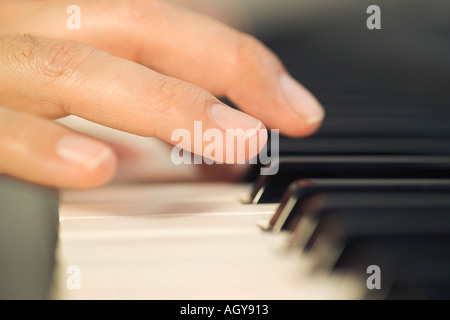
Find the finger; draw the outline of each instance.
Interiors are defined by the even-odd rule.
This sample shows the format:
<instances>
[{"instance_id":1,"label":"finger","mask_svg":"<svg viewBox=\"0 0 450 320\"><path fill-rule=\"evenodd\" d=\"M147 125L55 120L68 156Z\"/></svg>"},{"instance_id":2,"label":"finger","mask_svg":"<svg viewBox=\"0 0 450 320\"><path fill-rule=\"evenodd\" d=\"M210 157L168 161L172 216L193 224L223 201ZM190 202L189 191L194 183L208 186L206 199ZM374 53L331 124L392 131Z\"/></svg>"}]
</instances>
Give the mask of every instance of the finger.
<instances>
[{"instance_id":1,"label":"finger","mask_svg":"<svg viewBox=\"0 0 450 320\"><path fill-rule=\"evenodd\" d=\"M305 88L289 75L277 56L258 40L251 36L237 31L212 19L184 9L161 3L149 13L142 14L129 26L136 38L136 47L140 48L138 54L138 61L158 71L196 84L219 96L226 96L247 113L259 119L268 127L279 129L282 133L292 136L306 136L316 131L324 117L324 110L315 97ZM155 33L145 31L152 20L152 28L159 31ZM156 57L167 57L162 59Z\"/></svg>"},{"instance_id":2,"label":"finger","mask_svg":"<svg viewBox=\"0 0 450 320\"><path fill-rule=\"evenodd\" d=\"M87 188L99 186L110 180L114 174L116 167L116 159L110 148L103 143L73 131L54 122L31 115L0 107L0 174L8 174L31 182L54 187L65 188Z\"/></svg>"},{"instance_id":3,"label":"finger","mask_svg":"<svg viewBox=\"0 0 450 320\"><path fill-rule=\"evenodd\" d=\"M123 1L110 2L98 1L78 1L82 16L81 30L69 30L66 26L67 15L64 9L74 1L64 1L50 2L51 5L35 4L39 7L29 19L22 19L21 31L35 32L39 31L47 36L69 38L84 42L113 54L137 61L157 71L198 85L219 96L227 96L244 111L260 120L270 128L278 128L282 133L292 136L306 136L317 130L324 116L324 111L320 104L311 93L289 75L277 57L270 50L257 40L205 16L159 1Z\"/></svg>"},{"instance_id":4,"label":"finger","mask_svg":"<svg viewBox=\"0 0 450 320\"><path fill-rule=\"evenodd\" d=\"M155 136L165 141L200 154L210 150L207 143L203 143L204 133L214 130L222 135L220 141L216 139L216 154L207 153L208 158L229 162L253 158L265 145L268 136L264 127L260 121L241 112L227 107L205 90L192 84L162 75L143 66L70 41L61 41L25 36L4 38L0 39L1 52L0 57L4 62L0 76L0 103L9 107L50 117L60 117L71 114L117 129L144 136ZM227 138L230 130L242 129L235 141ZM243 142L244 146L238 145L236 141Z\"/></svg>"}]
</instances>

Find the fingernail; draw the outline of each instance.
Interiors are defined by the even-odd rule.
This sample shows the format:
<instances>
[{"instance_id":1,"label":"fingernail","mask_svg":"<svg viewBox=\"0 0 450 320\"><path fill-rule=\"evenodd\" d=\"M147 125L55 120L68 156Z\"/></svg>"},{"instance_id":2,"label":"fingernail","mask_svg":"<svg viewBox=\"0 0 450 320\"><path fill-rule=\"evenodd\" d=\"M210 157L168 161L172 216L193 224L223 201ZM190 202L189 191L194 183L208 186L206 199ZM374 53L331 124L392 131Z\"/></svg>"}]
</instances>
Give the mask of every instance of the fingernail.
<instances>
[{"instance_id":1,"label":"fingernail","mask_svg":"<svg viewBox=\"0 0 450 320\"><path fill-rule=\"evenodd\" d=\"M244 139L248 139L254 135L262 128L262 124L259 120L239 111L223 105L219 104L215 104L210 106L209 112L212 119L218 126L224 130L231 129L235 130L238 129L243 129L245 133Z\"/></svg>"},{"instance_id":2,"label":"fingernail","mask_svg":"<svg viewBox=\"0 0 450 320\"><path fill-rule=\"evenodd\" d=\"M284 74L280 76L280 86L284 93L291 107L296 113L305 118L307 123L311 124L316 123L322 121L325 115L324 109L314 96L294 79L288 74Z\"/></svg>"},{"instance_id":3,"label":"fingernail","mask_svg":"<svg viewBox=\"0 0 450 320\"><path fill-rule=\"evenodd\" d=\"M72 162L84 166L88 170L94 170L112 157L112 150L100 143L87 138L76 136L64 136L57 142L57 152L60 157Z\"/></svg>"}]
</instances>

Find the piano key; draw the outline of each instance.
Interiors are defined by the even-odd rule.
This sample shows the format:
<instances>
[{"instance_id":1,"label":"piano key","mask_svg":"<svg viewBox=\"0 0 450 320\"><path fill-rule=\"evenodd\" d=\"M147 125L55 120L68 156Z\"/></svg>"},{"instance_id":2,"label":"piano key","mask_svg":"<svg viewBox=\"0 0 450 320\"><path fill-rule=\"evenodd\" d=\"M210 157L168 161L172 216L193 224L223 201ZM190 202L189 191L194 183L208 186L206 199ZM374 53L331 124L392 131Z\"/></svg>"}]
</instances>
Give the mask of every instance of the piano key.
<instances>
[{"instance_id":1,"label":"piano key","mask_svg":"<svg viewBox=\"0 0 450 320\"><path fill-rule=\"evenodd\" d=\"M127 184L126 189L120 184L107 185L99 189L85 190L66 190L61 195L62 202L66 205L106 204L121 204L138 203L140 204L153 203L163 198L169 200L178 200L183 203L192 202L208 202L212 203L223 202L234 202L248 193L248 186L236 184L222 183L219 182L215 183L212 182L208 184L195 184L190 188L186 188L186 183L169 183L147 184Z\"/></svg>"},{"instance_id":2,"label":"piano key","mask_svg":"<svg viewBox=\"0 0 450 320\"><path fill-rule=\"evenodd\" d=\"M388 193L386 192L403 194L408 192L412 195L419 194L441 194L446 192L450 192L450 180L402 179L395 180L383 179L366 179L362 180L346 179L312 179L308 180L300 180L291 184L286 191L279 206L267 225L267 230L278 232L285 229L291 229L295 228L298 222L302 217L308 202L311 197L318 196L323 198L320 202L320 210L326 210L340 208L341 202L336 202L333 197L337 194L345 197L349 194L356 195L359 199L364 201L368 200L367 206L383 207L390 204L382 201L374 204L372 200L379 201L379 194ZM362 202L357 199L346 199L348 206L344 204L345 210ZM309 211L312 215L316 211Z\"/></svg>"},{"instance_id":3,"label":"piano key","mask_svg":"<svg viewBox=\"0 0 450 320\"><path fill-rule=\"evenodd\" d=\"M357 232L353 234L349 231L341 229L340 235L332 231L339 226L330 224L326 229L320 229L315 244L310 253L318 262L317 268L332 268L333 272L350 272L362 279L370 277L367 273L368 267L374 265L380 268L381 291L386 298L399 296L403 299L448 299L450 295L450 276L448 272L450 265L450 254L448 248L450 244L450 234L448 230L442 231L427 232L422 230L412 230L408 233L392 233L386 232L379 234L361 234ZM373 291L369 291L368 297L373 296Z\"/></svg>"},{"instance_id":4,"label":"piano key","mask_svg":"<svg viewBox=\"0 0 450 320\"><path fill-rule=\"evenodd\" d=\"M316 155L450 155L450 139L429 139L407 138L392 138L388 139L382 138L369 138L349 137L345 138L331 137L322 138L314 137L299 140L295 139L280 138L280 143L279 152L281 156Z\"/></svg>"},{"instance_id":5,"label":"piano key","mask_svg":"<svg viewBox=\"0 0 450 320\"><path fill-rule=\"evenodd\" d=\"M363 104L352 103L354 104L345 103L341 104L329 101L331 102L326 105L327 118L352 117L380 117L401 120L406 114L410 117L415 118L419 118L423 117L428 118L438 118L436 117L446 118L450 117L450 110L444 105L431 105L429 101L415 101L411 102L397 101L394 103L389 101L378 104L369 101ZM424 103L428 106L424 109Z\"/></svg>"},{"instance_id":6,"label":"piano key","mask_svg":"<svg viewBox=\"0 0 450 320\"><path fill-rule=\"evenodd\" d=\"M337 137L378 137L395 138L399 137L422 138L438 138L442 139L450 137L450 133L449 118L442 117L421 117L416 118L406 117L399 119L385 115L384 117L354 116L348 117L325 118L321 128L315 135L317 137L324 137L328 136Z\"/></svg>"},{"instance_id":7,"label":"piano key","mask_svg":"<svg viewBox=\"0 0 450 320\"><path fill-rule=\"evenodd\" d=\"M450 266L450 252L447 248L450 244L450 207L445 208L419 207L414 206L407 208L376 208L372 207L358 208L324 208L314 213L309 212L303 219L303 229L300 224L294 233L304 238L308 238L305 245L301 245L302 251L315 259L315 268L338 269L352 270L362 276L366 273L367 267L375 264L381 268L384 280L383 287L392 286L396 295L400 294L404 297L408 297L407 292L412 289L418 289L425 290L428 295L432 292L437 283L440 291L438 296L426 296L426 298L437 298L450 297L450 276L447 271ZM292 241L291 247L297 241Z\"/></svg>"},{"instance_id":8,"label":"piano key","mask_svg":"<svg viewBox=\"0 0 450 320\"><path fill-rule=\"evenodd\" d=\"M442 209L447 211L450 207L450 197L448 197L448 192L432 192L428 193L414 192L363 192L349 192L345 193L333 192L325 192L311 196L305 201L296 210L292 210L291 213L285 220L281 230L288 230L292 231L291 237L288 243L288 247L298 246L303 247L306 243L314 230L315 225L320 221L321 216L329 211L343 211L347 210L351 211L355 210L364 211L378 210L382 211L391 210L413 210L420 209L424 211Z\"/></svg>"},{"instance_id":9,"label":"piano key","mask_svg":"<svg viewBox=\"0 0 450 320\"><path fill-rule=\"evenodd\" d=\"M180 208L178 213L158 212L159 208L171 207L174 201L170 196L171 185L181 199L188 198L203 190L214 189L219 194L233 191L230 184L196 184L182 190L181 185L172 184L162 185L116 186L105 187L99 190L83 191L68 191L62 198L69 203L61 205L61 244L64 249L64 256L59 258L63 269L68 265L78 265L82 271L82 290L67 290L64 280L59 287L63 298L81 299L116 298L158 299L191 298L205 299L209 298L274 299L294 299L346 297L350 299L361 299L363 291L359 288L360 283L339 275L327 276L311 276L301 270L310 266L296 256L285 254L282 244L287 240L283 233L276 236L261 231L255 224L256 219L269 218L273 212L261 212L260 206L250 206L242 204L235 198L235 213L220 212L220 203L215 204L214 212L192 212L191 208ZM127 196L131 201L147 208L153 206L152 214L143 215L127 212L127 206L120 206L121 214L114 211L110 214L96 215L83 205L83 198L92 203L106 205L110 197L118 194L123 195L114 205L124 204ZM217 195L213 192L204 194L203 203L214 204ZM153 189L159 199L159 203L153 198L148 204L144 201L152 194ZM169 193L162 197L163 189ZM344 289L340 287L349 280Z\"/></svg>"},{"instance_id":10,"label":"piano key","mask_svg":"<svg viewBox=\"0 0 450 320\"><path fill-rule=\"evenodd\" d=\"M410 242L410 238L417 240L424 236L428 238L441 234L446 236L450 235L450 205L447 193L443 194L417 194L411 193L394 195L390 193L358 196L356 202L353 194L346 194L334 195L334 200L327 196L326 204L315 210L305 210L300 220L287 243L289 249L299 248L308 254L315 263L316 268L352 269L362 275L368 265L375 264L382 266L386 278L392 273L396 278L402 267L394 269L385 263L393 263L398 257L402 257L400 262L407 266L413 263L418 263L419 270L414 271L415 278L402 278L401 281L411 284L420 280L423 285L425 280L420 277L421 272L425 272L420 260L409 261L403 254L407 249L411 251L412 260L416 255L417 246ZM450 261L448 247L444 246L434 258L434 268L438 267L445 271L445 266L450 266L446 261ZM420 241L420 245L424 248L422 254L426 254L436 249L440 245L434 237L426 246ZM368 248L354 252L354 247L360 247L368 242L380 246L379 240L384 244L375 250ZM398 253L391 245L400 241L403 245ZM383 249L391 255L387 257L376 255ZM448 291L450 282L447 282L446 290ZM427 287L434 284L426 282ZM362 250L363 257L358 257ZM448 281L449 276L443 275ZM409 237L405 243L404 237ZM348 262L350 266L341 263Z\"/></svg>"},{"instance_id":11,"label":"piano key","mask_svg":"<svg viewBox=\"0 0 450 320\"><path fill-rule=\"evenodd\" d=\"M251 193L249 197L249 202L254 203L275 203L279 202L283 193L291 182L299 179L318 178L355 178L359 179L368 178L406 178L410 179L417 178L422 178L439 179L450 178L450 157L440 156L417 156L413 157L399 156L344 156L340 157L326 156L319 157L301 156L297 157L281 157L278 162L279 169L276 175L260 175L255 182Z\"/></svg>"},{"instance_id":12,"label":"piano key","mask_svg":"<svg viewBox=\"0 0 450 320\"><path fill-rule=\"evenodd\" d=\"M353 137L341 138L331 137L321 138L313 137L302 139L291 139L284 137L280 137L279 144L279 153L281 157L302 156L401 156L433 156L450 155L450 140L444 139L428 139L406 138L357 138ZM253 182L258 178L261 167L261 165L252 165L242 180L248 182ZM270 151L270 142L268 145Z\"/></svg>"},{"instance_id":13,"label":"piano key","mask_svg":"<svg viewBox=\"0 0 450 320\"><path fill-rule=\"evenodd\" d=\"M341 236L349 237L360 236L366 237L379 236L422 234L450 234L450 206L447 208L403 207L393 208L376 208L372 207L362 208L352 208L324 209L314 214L304 216L304 219L310 221L310 225L314 225L314 230L310 236L302 235L307 240L301 249L306 253L312 250L317 242L320 241L320 235L323 234L328 238L336 238L329 244L336 245L341 245ZM295 232L301 233L301 228L296 228ZM295 246L295 241L291 243Z\"/></svg>"}]
</instances>

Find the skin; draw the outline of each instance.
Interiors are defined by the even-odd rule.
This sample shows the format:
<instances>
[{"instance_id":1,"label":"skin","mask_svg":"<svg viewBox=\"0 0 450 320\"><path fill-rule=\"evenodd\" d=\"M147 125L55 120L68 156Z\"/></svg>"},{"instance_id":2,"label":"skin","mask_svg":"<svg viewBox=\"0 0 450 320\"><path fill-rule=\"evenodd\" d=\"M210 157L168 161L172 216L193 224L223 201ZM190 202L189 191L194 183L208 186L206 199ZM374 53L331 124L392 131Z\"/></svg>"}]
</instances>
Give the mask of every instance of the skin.
<instances>
[{"instance_id":1,"label":"skin","mask_svg":"<svg viewBox=\"0 0 450 320\"><path fill-rule=\"evenodd\" d=\"M218 100L216 96L226 96L238 106L241 111L263 122L261 129L276 128L283 134L294 137L303 137L314 133L320 125L323 114L312 121L293 109L280 85L279 78L287 72L277 57L258 40L203 15L157 0L87 0L83 1L45 0L2 0L0 7L0 174L8 174L31 182L62 188L92 188L108 182L114 175L117 165L117 157L106 143L64 127L51 120L70 115L75 115L103 125L142 136L153 136L172 144L171 135L175 129L184 128L193 133L194 121L202 121L203 129L216 129L225 131L211 115L211 105L218 104L236 113ZM74 3L81 8L81 30L71 30L66 27L66 8ZM319 104L307 90L297 99L297 111L305 104L317 104L316 111L320 108ZM67 148L77 146L75 155ZM249 153L246 158L256 156Z\"/></svg>"}]
</instances>

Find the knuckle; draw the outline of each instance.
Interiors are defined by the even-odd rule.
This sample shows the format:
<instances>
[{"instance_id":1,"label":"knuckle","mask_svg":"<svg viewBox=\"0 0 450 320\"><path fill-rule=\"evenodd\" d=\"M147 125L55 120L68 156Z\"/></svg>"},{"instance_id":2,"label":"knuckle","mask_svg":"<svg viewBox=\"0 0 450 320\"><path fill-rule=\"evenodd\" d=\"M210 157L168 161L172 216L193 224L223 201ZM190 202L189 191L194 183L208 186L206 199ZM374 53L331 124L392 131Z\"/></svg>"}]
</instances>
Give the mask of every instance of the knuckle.
<instances>
[{"instance_id":1,"label":"knuckle","mask_svg":"<svg viewBox=\"0 0 450 320\"><path fill-rule=\"evenodd\" d=\"M19 66L30 74L45 82L51 82L70 79L83 65L87 61L88 57L96 51L95 49L78 43L64 40L50 40L43 38L27 35L20 35L1 40L2 51L6 53L6 61Z\"/></svg>"},{"instance_id":2,"label":"knuckle","mask_svg":"<svg viewBox=\"0 0 450 320\"><path fill-rule=\"evenodd\" d=\"M269 70L274 70L281 68L281 64L279 60L272 51L267 48L263 43L251 35L245 34L241 34L238 38L236 48L234 61L235 61L237 70L241 70L247 74L251 74L253 73L258 75Z\"/></svg>"},{"instance_id":3,"label":"knuckle","mask_svg":"<svg viewBox=\"0 0 450 320\"><path fill-rule=\"evenodd\" d=\"M90 47L75 42L63 40L54 40L28 35L21 35L19 36L10 36L0 37L0 62L4 66L4 73L7 77L16 82L22 82L29 83L33 87L56 89L55 93L52 97L52 102L56 103L57 108L54 108L53 104L42 104L46 106L43 109L41 104L33 110L40 114L44 114L50 117L59 117L63 115L70 114L70 104L64 104L62 97L59 93L61 89L68 88L76 89L82 87L87 79L99 66L93 63L91 59L92 54L101 56L102 52ZM96 62L100 58L94 58Z\"/></svg>"},{"instance_id":4,"label":"knuckle","mask_svg":"<svg viewBox=\"0 0 450 320\"><path fill-rule=\"evenodd\" d=\"M72 78L75 73L79 71L89 58L95 51L95 49L76 43L68 41L57 41L59 42L50 44L44 48L42 56L36 56L33 63L38 70L46 78L51 81L66 81Z\"/></svg>"},{"instance_id":5,"label":"knuckle","mask_svg":"<svg viewBox=\"0 0 450 320\"><path fill-rule=\"evenodd\" d=\"M123 2L123 6L118 6L118 10L116 12L120 21L127 21L130 25L141 24L148 26L154 22L155 17L152 13L156 11L163 1L160 0L129 0Z\"/></svg>"},{"instance_id":6,"label":"knuckle","mask_svg":"<svg viewBox=\"0 0 450 320\"><path fill-rule=\"evenodd\" d=\"M179 107L206 105L208 101L212 99L211 95L205 90L190 83L181 81L174 78L167 77L158 81L156 88L156 92L158 93L157 102L152 104L159 106L160 110L159 111L169 116L176 116L179 112Z\"/></svg>"},{"instance_id":7,"label":"knuckle","mask_svg":"<svg viewBox=\"0 0 450 320\"><path fill-rule=\"evenodd\" d=\"M28 61L29 57L33 56L34 49L37 44L38 39L32 36L26 35L21 36L4 36L0 38L0 43L2 64L7 66L12 65L26 66L26 62Z\"/></svg>"}]
</instances>

